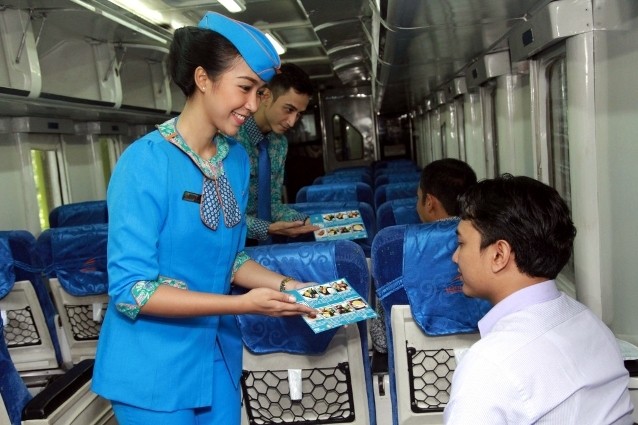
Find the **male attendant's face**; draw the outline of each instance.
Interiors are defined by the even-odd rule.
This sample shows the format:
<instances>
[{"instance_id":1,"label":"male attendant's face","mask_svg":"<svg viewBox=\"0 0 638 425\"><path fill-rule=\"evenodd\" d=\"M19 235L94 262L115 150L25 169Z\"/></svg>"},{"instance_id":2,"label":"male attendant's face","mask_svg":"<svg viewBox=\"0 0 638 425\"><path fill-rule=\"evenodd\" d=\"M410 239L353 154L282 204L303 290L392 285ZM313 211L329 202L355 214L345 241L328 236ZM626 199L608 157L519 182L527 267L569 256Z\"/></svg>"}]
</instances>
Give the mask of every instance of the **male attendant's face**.
<instances>
[{"instance_id":1,"label":"male attendant's face","mask_svg":"<svg viewBox=\"0 0 638 425\"><path fill-rule=\"evenodd\" d=\"M273 95L271 91L267 90L261 103L265 109L265 116L269 130L279 134L283 134L295 125L307 108L310 98L308 95L299 93L292 88L273 101Z\"/></svg>"},{"instance_id":2,"label":"male attendant's face","mask_svg":"<svg viewBox=\"0 0 638 425\"><path fill-rule=\"evenodd\" d=\"M481 235L471 222L467 220L461 220L457 228L458 246L452 258L457 265L463 282L463 293L468 296L489 299L490 287L489 288L490 276L490 260L491 250L489 246L481 251Z\"/></svg>"}]
</instances>

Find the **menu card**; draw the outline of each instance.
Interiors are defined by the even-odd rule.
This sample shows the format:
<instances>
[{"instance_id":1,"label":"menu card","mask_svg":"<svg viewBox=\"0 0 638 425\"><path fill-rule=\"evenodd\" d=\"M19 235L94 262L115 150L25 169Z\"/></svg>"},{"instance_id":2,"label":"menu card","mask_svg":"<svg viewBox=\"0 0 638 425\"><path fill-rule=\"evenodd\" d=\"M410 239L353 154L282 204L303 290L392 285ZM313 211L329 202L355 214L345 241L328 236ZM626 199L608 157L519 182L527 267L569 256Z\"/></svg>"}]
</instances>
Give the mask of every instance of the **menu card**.
<instances>
[{"instance_id":1,"label":"menu card","mask_svg":"<svg viewBox=\"0 0 638 425\"><path fill-rule=\"evenodd\" d=\"M310 215L310 220L311 224L318 226L318 230L314 231L315 240L357 239L367 238L367 234L365 226L359 210L350 210L328 213L323 213Z\"/></svg>"},{"instance_id":2,"label":"menu card","mask_svg":"<svg viewBox=\"0 0 638 425\"><path fill-rule=\"evenodd\" d=\"M378 316L375 312L358 292L352 288L346 279L342 279L294 290L286 291L294 296L298 302L309 306L319 311L316 318L302 316L313 331L318 333L341 326Z\"/></svg>"}]
</instances>

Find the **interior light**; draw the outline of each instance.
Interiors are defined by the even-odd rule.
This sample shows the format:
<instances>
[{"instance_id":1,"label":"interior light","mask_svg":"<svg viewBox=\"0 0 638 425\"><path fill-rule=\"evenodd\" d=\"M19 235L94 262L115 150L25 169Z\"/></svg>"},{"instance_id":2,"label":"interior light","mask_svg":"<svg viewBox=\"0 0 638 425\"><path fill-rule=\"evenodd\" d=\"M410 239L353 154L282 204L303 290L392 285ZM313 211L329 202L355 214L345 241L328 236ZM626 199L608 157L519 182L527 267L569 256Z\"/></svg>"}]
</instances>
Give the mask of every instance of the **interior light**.
<instances>
[{"instance_id":1,"label":"interior light","mask_svg":"<svg viewBox=\"0 0 638 425\"><path fill-rule=\"evenodd\" d=\"M153 39L162 43L167 44L168 40L160 36L154 34L146 30L139 26L118 17L102 10L101 14L105 17L130 29Z\"/></svg>"},{"instance_id":2,"label":"interior light","mask_svg":"<svg viewBox=\"0 0 638 425\"><path fill-rule=\"evenodd\" d=\"M80 0L71 0L72 2L77 4L93 12L97 11L96 10L96 8L94 6L89 4L84 1Z\"/></svg>"},{"instance_id":3,"label":"interior light","mask_svg":"<svg viewBox=\"0 0 638 425\"><path fill-rule=\"evenodd\" d=\"M170 25L173 30L176 30L188 25L178 20L172 20Z\"/></svg>"},{"instance_id":4,"label":"interior light","mask_svg":"<svg viewBox=\"0 0 638 425\"><path fill-rule=\"evenodd\" d=\"M120 7L149 22L156 24L160 24L164 23L164 18L162 13L149 7L141 1L137 0L108 0L112 3Z\"/></svg>"},{"instance_id":5,"label":"interior light","mask_svg":"<svg viewBox=\"0 0 638 425\"><path fill-rule=\"evenodd\" d=\"M264 31L264 33L266 37L271 43L275 49L278 54L281 55L285 53L287 49L285 47L281 42L268 31Z\"/></svg>"},{"instance_id":6,"label":"interior light","mask_svg":"<svg viewBox=\"0 0 638 425\"><path fill-rule=\"evenodd\" d=\"M234 13L242 12L246 10L246 6L244 2L244 0L217 0L220 4L224 6L229 12Z\"/></svg>"}]
</instances>

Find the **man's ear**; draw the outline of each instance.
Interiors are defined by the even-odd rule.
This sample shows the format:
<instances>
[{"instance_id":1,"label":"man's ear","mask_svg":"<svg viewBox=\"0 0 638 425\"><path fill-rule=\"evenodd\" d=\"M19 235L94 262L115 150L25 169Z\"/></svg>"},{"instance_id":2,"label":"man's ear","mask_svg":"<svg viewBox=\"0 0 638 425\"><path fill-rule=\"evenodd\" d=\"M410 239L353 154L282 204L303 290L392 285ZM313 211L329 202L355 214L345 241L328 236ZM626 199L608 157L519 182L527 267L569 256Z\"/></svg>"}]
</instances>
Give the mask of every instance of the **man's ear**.
<instances>
[{"instance_id":1,"label":"man's ear","mask_svg":"<svg viewBox=\"0 0 638 425\"><path fill-rule=\"evenodd\" d=\"M509 243L504 240L499 240L491 245L491 250L490 254L492 258L490 259L491 261L492 272L496 273L506 268L514 259L514 254Z\"/></svg>"},{"instance_id":2,"label":"man's ear","mask_svg":"<svg viewBox=\"0 0 638 425\"><path fill-rule=\"evenodd\" d=\"M427 193L424 199L426 211L432 212L436 209L437 209L440 204L440 202L437 197L429 193Z\"/></svg>"},{"instance_id":3,"label":"man's ear","mask_svg":"<svg viewBox=\"0 0 638 425\"><path fill-rule=\"evenodd\" d=\"M261 97L261 101L262 103L266 103L269 106L272 102L273 97L272 92L271 90L266 87L264 87L263 90Z\"/></svg>"}]
</instances>

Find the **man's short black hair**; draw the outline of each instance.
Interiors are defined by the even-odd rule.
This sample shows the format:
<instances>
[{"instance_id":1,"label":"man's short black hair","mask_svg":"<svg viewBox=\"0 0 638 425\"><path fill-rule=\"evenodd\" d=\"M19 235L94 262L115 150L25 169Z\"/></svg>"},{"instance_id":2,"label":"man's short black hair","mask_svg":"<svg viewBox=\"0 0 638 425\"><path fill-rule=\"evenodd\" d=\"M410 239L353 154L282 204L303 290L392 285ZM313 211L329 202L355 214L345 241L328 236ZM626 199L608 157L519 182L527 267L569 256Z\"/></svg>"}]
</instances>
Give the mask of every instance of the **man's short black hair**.
<instances>
[{"instance_id":1,"label":"man's short black hair","mask_svg":"<svg viewBox=\"0 0 638 425\"><path fill-rule=\"evenodd\" d=\"M298 93L312 96L314 89L311 81L307 73L297 65L291 63L281 64L280 71L270 81L267 86L271 91L273 96L273 100L275 100L281 95L285 93L292 88Z\"/></svg>"},{"instance_id":2,"label":"man's short black hair","mask_svg":"<svg viewBox=\"0 0 638 425\"><path fill-rule=\"evenodd\" d=\"M532 277L555 278L571 257L576 230L571 219L568 206L555 189L530 177L505 174L501 177L482 181L471 187L460 199L460 219L469 220L481 235L481 250L499 240L506 240L510 245L515 255L515 260L519 270Z\"/></svg>"},{"instance_id":3,"label":"man's short black hair","mask_svg":"<svg viewBox=\"0 0 638 425\"><path fill-rule=\"evenodd\" d=\"M420 187L424 200L426 194L430 194L436 197L441 203L448 215L455 216L459 215L458 196L465 192L469 187L477 182L477 176L471 167L466 163L460 160L451 158L446 158L431 162L423 169L420 179Z\"/></svg>"}]
</instances>

